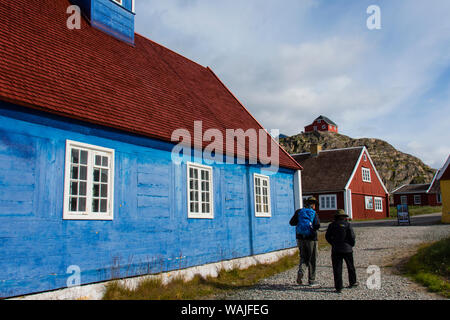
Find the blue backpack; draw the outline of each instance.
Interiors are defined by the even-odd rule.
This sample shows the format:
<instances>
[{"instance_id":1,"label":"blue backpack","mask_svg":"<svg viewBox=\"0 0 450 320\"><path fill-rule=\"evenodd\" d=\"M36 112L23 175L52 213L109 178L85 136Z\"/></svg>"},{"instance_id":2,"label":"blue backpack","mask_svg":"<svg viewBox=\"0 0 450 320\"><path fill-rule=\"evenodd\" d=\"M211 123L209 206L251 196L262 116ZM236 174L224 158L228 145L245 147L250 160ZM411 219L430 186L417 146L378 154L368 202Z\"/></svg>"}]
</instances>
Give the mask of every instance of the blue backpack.
<instances>
[{"instance_id":1,"label":"blue backpack","mask_svg":"<svg viewBox=\"0 0 450 320\"><path fill-rule=\"evenodd\" d=\"M296 233L306 237L312 235L313 233L313 227L312 227L315 216L315 212L313 209L309 208L304 208L298 211L298 222L296 228Z\"/></svg>"}]
</instances>

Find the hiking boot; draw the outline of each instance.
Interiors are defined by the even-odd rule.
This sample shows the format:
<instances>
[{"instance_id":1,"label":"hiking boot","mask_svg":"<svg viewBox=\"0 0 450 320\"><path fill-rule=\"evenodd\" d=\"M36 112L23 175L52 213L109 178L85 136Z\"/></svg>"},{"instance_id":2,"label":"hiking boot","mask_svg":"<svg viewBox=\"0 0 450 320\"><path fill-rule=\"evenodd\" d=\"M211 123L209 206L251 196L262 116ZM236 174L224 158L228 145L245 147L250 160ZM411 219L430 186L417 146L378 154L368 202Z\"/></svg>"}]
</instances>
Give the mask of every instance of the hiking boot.
<instances>
[{"instance_id":1,"label":"hiking boot","mask_svg":"<svg viewBox=\"0 0 450 320\"><path fill-rule=\"evenodd\" d=\"M335 292L339 294L342 293L342 289L336 289Z\"/></svg>"},{"instance_id":2,"label":"hiking boot","mask_svg":"<svg viewBox=\"0 0 450 320\"><path fill-rule=\"evenodd\" d=\"M309 281L309 286L315 288L319 287L319 284L314 281Z\"/></svg>"},{"instance_id":3,"label":"hiking boot","mask_svg":"<svg viewBox=\"0 0 450 320\"><path fill-rule=\"evenodd\" d=\"M357 282L353 283L355 284L351 284L346 288L354 288L359 286L359 283Z\"/></svg>"},{"instance_id":4,"label":"hiking boot","mask_svg":"<svg viewBox=\"0 0 450 320\"><path fill-rule=\"evenodd\" d=\"M298 285L302 285L302 275L298 274L297 277L296 281Z\"/></svg>"}]
</instances>

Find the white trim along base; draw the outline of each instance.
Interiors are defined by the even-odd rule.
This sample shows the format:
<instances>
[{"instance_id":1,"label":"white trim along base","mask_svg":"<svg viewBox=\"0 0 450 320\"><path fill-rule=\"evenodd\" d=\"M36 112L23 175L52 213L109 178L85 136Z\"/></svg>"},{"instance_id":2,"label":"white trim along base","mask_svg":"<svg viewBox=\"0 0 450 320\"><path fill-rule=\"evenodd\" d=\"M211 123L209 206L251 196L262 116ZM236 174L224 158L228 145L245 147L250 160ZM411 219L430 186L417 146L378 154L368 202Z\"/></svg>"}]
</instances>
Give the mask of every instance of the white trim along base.
<instances>
[{"instance_id":1,"label":"white trim along base","mask_svg":"<svg viewBox=\"0 0 450 320\"><path fill-rule=\"evenodd\" d=\"M257 264L269 263L273 263L286 256L295 254L298 249L294 248L286 249L263 254L230 260L183 269L164 273L157 275L149 275L118 280L119 283L131 289L135 288L143 281L150 278L160 278L163 284L169 283L173 280L181 277L186 281L193 279L195 275L200 275L205 278L208 276L217 277L220 270L231 270L235 268L241 269L245 269ZM110 281L100 283L84 285L76 287L68 288L47 292L12 298L9 300L101 300L106 289L106 286Z\"/></svg>"}]
</instances>

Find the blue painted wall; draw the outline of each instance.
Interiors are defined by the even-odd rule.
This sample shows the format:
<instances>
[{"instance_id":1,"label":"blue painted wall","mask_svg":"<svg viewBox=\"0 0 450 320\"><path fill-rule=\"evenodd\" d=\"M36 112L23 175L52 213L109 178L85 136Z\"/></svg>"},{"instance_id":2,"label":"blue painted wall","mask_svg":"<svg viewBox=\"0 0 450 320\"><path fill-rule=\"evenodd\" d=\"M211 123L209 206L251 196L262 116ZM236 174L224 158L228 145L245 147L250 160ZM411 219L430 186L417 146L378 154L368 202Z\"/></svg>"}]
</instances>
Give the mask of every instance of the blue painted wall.
<instances>
[{"instance_id":1,"label":"blue painted wall","mask_svg":"<svg viewBox=\"0 0 450 320\"><path fill-rule=\"evenodd\" d=\"M43 114L0 102L0 297L14 296L66 287L67 268L72 265L80 266L82 284L109 280L113 278L155 273L295 247L295 236L288 222L294 210L293 171L283 169L271 177L272 218L256 218L254 214L253 195L253 173L264 173L258 166L213 164L215 218L211 220L187 219L186 164L176 165L171 160L172 144ZM67 139L115 149L114 221L70 221L62 219L63 201L65 147Z\"/></svg>"},{"instance_id":2,"label":"blue painted wall","mask_svg":"<svg viewBox=\"0 0 450 320\"><path fill-rule=\"evenodd\" d=\"M134 44L134 37L135 15L132 11L132 0L122 0L122 6L111 0L71 0L72 3L78 5L84 14L90 21L91 25L123 41Z\"/></svg>"}]
</instances>

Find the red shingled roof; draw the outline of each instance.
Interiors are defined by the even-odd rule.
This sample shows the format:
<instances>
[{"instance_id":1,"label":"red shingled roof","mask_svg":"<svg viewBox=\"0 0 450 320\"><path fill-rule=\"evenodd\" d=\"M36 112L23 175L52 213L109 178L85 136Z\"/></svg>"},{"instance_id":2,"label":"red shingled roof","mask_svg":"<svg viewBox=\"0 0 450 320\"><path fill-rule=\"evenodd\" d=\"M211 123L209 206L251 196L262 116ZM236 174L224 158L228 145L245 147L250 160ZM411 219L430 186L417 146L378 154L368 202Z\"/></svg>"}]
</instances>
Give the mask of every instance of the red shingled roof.
<instances>
[{"instance_id":1,"label":"red shingled roof","mask_svg":"<svg viewBox=\"0 0 450 320\"><path fill-rule=\"evenodd\" d=\"M260 125L219 80L212 71L136 33L134 47L118 40L90 26L84 19L80 30L70 30L66 27L68 0L16 0L0 2L0 100L71 118L118 129L170 142L172 131L181 128L189 129L193 138L194 121L203 121L203 130L214 128L222 130L225 137L225 129L261 129ZM280 147L279 166L294 169L301 169L298 163L294 160ZM195 146L207 146L208 142L196 141ZM235 149L235 155L248 158L249 154L241 155ZM266 132L267 139L272 140Z\"/></svg>"}]
</instances>

